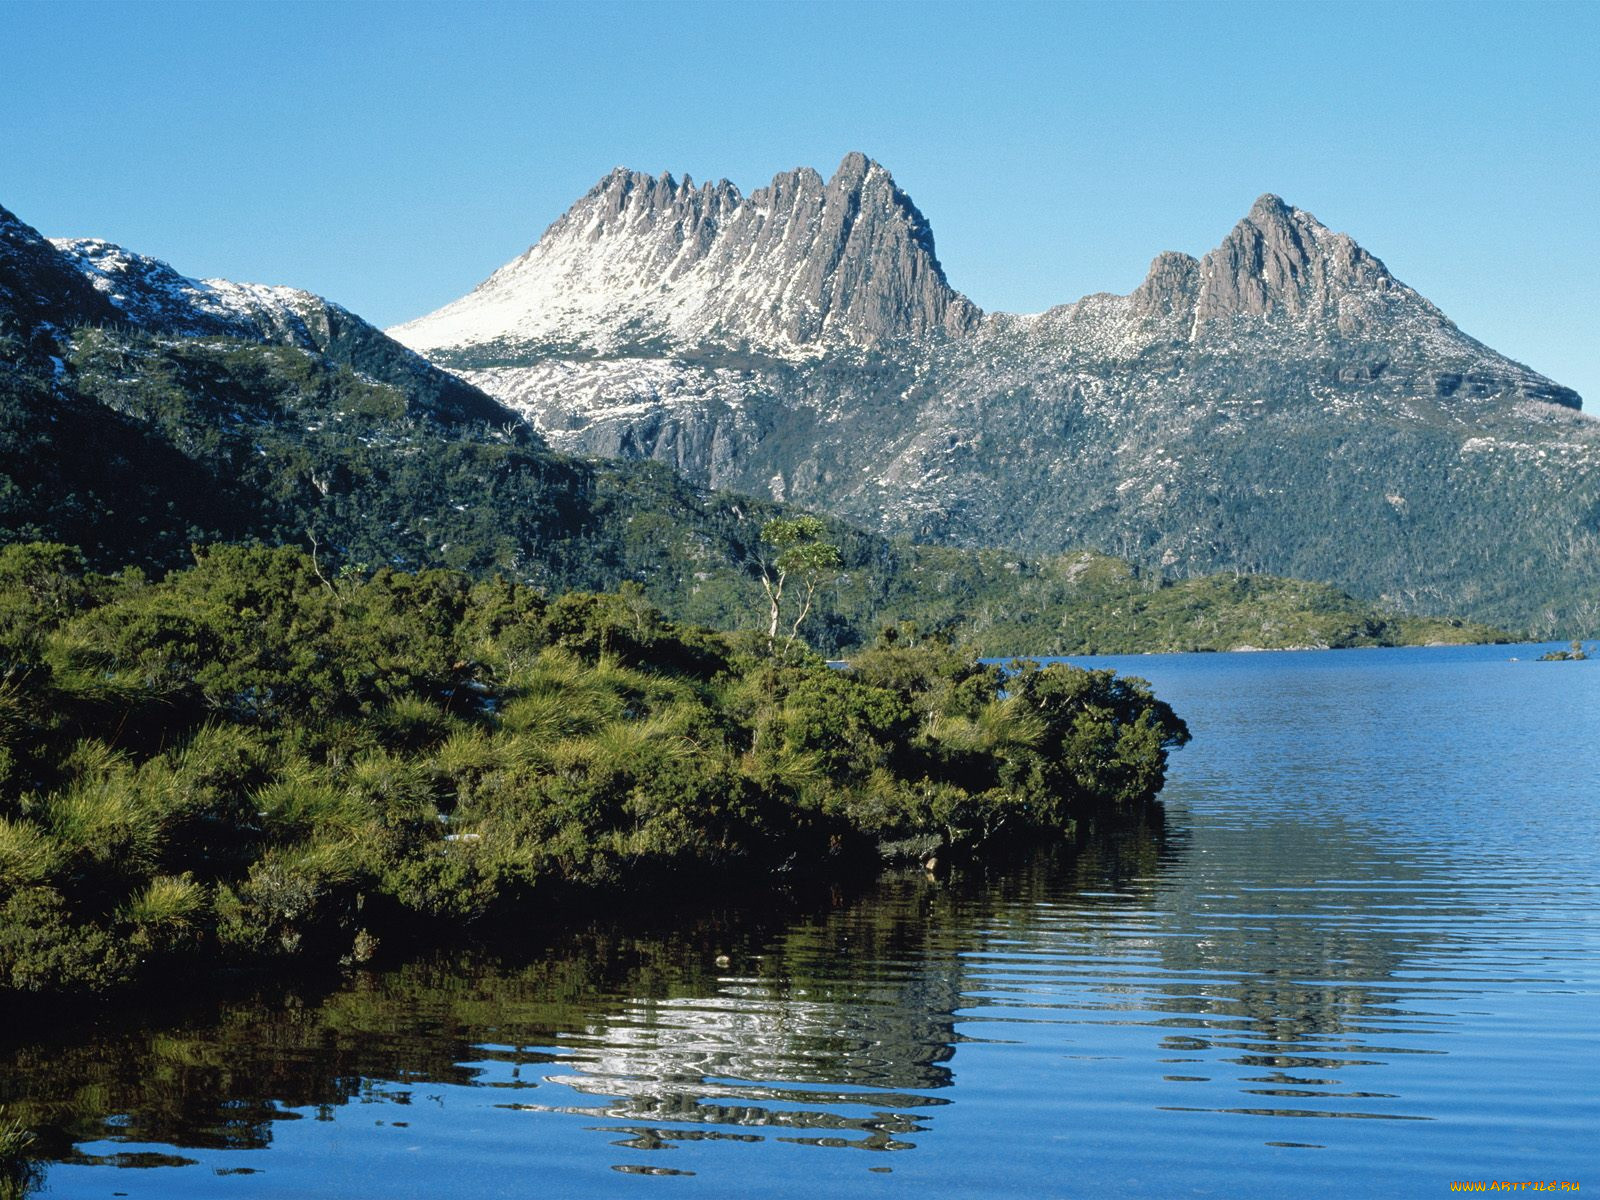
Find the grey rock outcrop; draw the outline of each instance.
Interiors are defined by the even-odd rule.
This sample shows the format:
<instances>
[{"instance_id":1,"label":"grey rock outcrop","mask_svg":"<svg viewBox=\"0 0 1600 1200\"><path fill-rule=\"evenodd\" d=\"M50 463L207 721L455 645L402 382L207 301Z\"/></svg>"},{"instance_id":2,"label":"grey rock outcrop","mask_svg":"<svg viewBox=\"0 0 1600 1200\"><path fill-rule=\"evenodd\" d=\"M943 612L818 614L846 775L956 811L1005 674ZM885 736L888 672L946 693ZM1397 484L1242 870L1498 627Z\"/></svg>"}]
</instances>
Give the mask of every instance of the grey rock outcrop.
<instances>
[{"instance_id":1,"label":"grey rock outcrop","mask_svg":"<svg viewBox=\"0 0 1600 1200\"><path fill-rule=\"evenodd\" d=\"M1144 280L1131 296L1133 310L1142 316L1154 317L1190 314L1194 308L1200 284L1200 263L1190 255L1166 250L1155 258Z\"/></svg>"},{"instance_id":2,"label":"grey rock outcrop","mask_svg":"<svg viewBox=\"0 0 1600 1200\"><path fill-rule=\"evenodd\" d=\"M842 347L873 347L936 336L960 337L976 329L981 313L949 285L937 259L930 225L883 167L857 153L848 155L827 182L810 167L787 172L745 198L727 181L702 185L620 169L613 171L550 227L535 245L458 302L391 331L405 343L425 352L492 341L505 350L571 347L590 352L653 341L679 350L742 349L791 356Z\"/></svg>"},{"instance_id":3,"label":"grey rock outcrop","mask_svg":"<svg viewBox=\"0 0 1600 1200\"><path fill-rule=\"evenodd\" d=\"M1273 194L1260 196L1248 214L1200 264L1200 287L1195 310L1200 323L1235 315L1298 317L1336 312L1348 297L1372 299L1403 290L1405 301L1438 312L1408 288L1397 283L1382 264L1344 234L1331 232L1309 214L1290 206Z\"/></svg>"}]
</instances>

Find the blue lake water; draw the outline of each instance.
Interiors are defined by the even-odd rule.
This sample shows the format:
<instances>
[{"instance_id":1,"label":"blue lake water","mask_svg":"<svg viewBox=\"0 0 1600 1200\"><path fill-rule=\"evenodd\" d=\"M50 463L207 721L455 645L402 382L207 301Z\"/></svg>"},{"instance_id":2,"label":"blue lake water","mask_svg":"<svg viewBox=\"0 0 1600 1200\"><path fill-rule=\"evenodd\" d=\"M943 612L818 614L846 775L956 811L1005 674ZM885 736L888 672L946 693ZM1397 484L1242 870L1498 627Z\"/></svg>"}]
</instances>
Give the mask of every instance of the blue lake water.
<instances>
[{"instance_id":1,"label":"blue lake water","mask_svg":"<svg viewBox=\"0 0 1600 1200\"><path fill-rule=\"evenodd\" d=\"M46 1134L53 1155L41 1194L64 1197L811 1196L1226 1196L1447 1194L1453 1180L1600 1181L1600 663L1534 663L1540 647L1153 656L1080 660L1144 676L1189 722L1195 741L1174 756L1161 819L1089 833L1077 846L998 871L933 880L914 873L887 876L862 896L686 916L653 928L597 924L524 952L446 954L321 988L282 986L0 1052L0 1095Z\"/></svg>"}]
</instances>

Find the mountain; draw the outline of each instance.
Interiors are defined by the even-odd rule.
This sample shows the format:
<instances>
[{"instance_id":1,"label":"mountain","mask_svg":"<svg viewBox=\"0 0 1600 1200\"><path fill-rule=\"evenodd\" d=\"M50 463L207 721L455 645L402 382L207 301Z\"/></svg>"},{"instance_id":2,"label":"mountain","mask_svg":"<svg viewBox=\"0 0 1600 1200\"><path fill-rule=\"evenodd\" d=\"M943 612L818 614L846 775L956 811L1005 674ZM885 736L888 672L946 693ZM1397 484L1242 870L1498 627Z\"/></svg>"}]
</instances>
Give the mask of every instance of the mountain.
<instances>
[{"instance_id":1,"label":"mountain","mask_svg":"<svg viewBox=\"0 0 1600 1200\"><path fill-rule=\"evenodd\" d=\"M804 357L836 345L872 346L939 333L961 335L976 327L981 313L946 283L926 220L880 165L852 153L827 183L809 167L783 174L745 199L727 180L712 185L617 169L600 181L526 253L502 268L467 296L435 313L392 331L399 340L424 351L490 343L527 352L601 354L648 344L733 346Z\"/></svg>"},{"instance_id":2,"label":"mountain","mask_svg":"<svg viewBox=\"0 0 1600 1200\"><path fill-rule=\"evenodd\" d=\"M613 171L523 254L462 299L391 333L526 416L558 450L663 461L694 482L822 508L883 533L964 546L1009 545L1038 556L1089 546L1178 578L1232 569L1320 580L1409 612L1455 612L1550 633L1600 625L1600 429L1573 392L1475 341L1359 244L1268 194L1205 256L1162 253L1129 296L1097 294L1033 315L983 314L946 282L927 222L881 166L852 154L826 184L811 170L792 171L744 199L735 187Z\"/></svg>"},{"instance_id":3,"label":"mountain","mask_svg":"<svg viewBox=\"0 0 1600 1200\"><path fill-rule=\"evenodd\" d=\"M351 367L368 379L399 388L436 415L448 413L452 419L503 422L511 419L504 409L473 387L440 370L339 305L304 290L216 279L196 280L181 275L168 264L98 239L55 239L49 244L115 311L115 320L148 334L195 339L220 338L292 348Z\"/></svg>"},{"instance_id":4,"label":"mountain","mask_svg":"<svg viewBox=\"0 0 1600 1200\"><path fill-rule=\"evenodd\" d=\"M337 304L298 290L190 278L159 261L95 239L49 241L8 212L0 226L0 543L43 539L78 546L98 570L135 566L158 572L190 561L194 545L222 541L315 546L329 570L450 567L481 575L500 573L556 591L634 583L675 615L728 628L753 621L763 612L755 570L761 528L782 506L699 489L654 462L591 462L550 451L528 425L482 392L431 365ZM884 624L919 615L915 564L887 541L834 522L829 535L843 550L852 575L820 603L806 632L825 650L858 643ZM992 572L970 556L954 568L975 588Z\"/></svg>"},{"instance_id":5,"label":"mountain","mask_svg":"<svg viewBox=\"0 0 1600 1200\"><path fill-rule=\"evenodd\" d=\"M229 540L313 545L328 570L450 566L480 575L499 573L557 590L639 584L648 598L682 619L728 628L754 623L764 609L754 567L762 524L786 510L775 502L704 491L653 461L582 460L550 450L529 427L487 395L433 367L337 304L298 290L188 278L160 261L94 239L48 241L7 212L0 226L0 541L52 540L80 546L94 567L162 570L189 562L196 544ZM1404 622L1332 592L1287 580L1229 578L1176 585L1095 555L1032 559L1011 552L910 545L831 521L827 535L842 551L845 571L818 599L805 633L818 648L838 652L904 620L965 637L996 652L1350 644L1489 638L1497 631L1450 622Z\"/></svg>"},{"instance_id":6,"label":"mountain","mask_svg":"<svg viewBox=\"0 0 1600 1200\"><path fill-rule=\"evenodd\" d=\"M5 208L0 206L0 346L9 356L34 347L34 340L42 334L47 336L52 329L113 319L115 310L49 242Z\"/></svg>"},{"instance_id":7,"label":"mountain","mask_svg":"<svg viewBox=\"0 0 1600 1200\"><path fill-rule=\"evenodd\" d=\"M98 241L49 242L8 212L0 233L0 337L0 538L57 540L80 546L98 568L140 565L160 570L189 560L191 544L212 541L320 542L337 560L419 566L449 561L466 567L525 560L529 574L560 578L576 525L595 524L584 508L591 478L549 449L496 401L430 364L339 306L301 291L187 279L165 264ZM486 513L476 495L486 487L516 498L513 512Z\"/></svg>"}]
</instances>

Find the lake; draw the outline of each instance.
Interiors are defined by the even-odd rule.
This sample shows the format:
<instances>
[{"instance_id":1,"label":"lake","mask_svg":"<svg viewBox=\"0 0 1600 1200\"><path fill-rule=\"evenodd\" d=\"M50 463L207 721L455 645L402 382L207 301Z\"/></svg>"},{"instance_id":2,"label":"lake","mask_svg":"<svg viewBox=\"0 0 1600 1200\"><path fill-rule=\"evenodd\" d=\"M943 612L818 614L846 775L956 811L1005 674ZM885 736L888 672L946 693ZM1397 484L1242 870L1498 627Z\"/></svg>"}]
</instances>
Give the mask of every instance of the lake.
<instances>
[{"instance_id":1,"label":"lake","mask_svg":"<svg viewBox=\"0 0 1600 1200\"><path fill-rule=\"evenodd\" d=\"M1084 1196L1438 1195L1460 1180L1600 1181L1600 662L1533 663L1540 646L1148 656L1080 660L1146 677L1189 723L1195 741L1174 755L1161 813L991 872L889 874L868 889L646 923L589 925L520 949L443 954L319 986L289 981L176 1003L156 1017L109 1016L91 1033L0 1048L0 1098L42 1130L52 1155L41 1194L55 1197Z\"/></svg>"}]
</instances>

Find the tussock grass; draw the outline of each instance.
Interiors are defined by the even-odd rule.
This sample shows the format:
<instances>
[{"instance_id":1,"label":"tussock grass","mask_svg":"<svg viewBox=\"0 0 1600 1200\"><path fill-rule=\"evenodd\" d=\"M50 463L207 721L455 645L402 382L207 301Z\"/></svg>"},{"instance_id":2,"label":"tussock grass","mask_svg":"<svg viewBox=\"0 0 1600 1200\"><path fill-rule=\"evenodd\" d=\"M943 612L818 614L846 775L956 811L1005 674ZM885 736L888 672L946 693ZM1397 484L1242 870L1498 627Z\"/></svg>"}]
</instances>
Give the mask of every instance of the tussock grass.
<instances>
[{"instance_id":1,"label":"tussock grass","mask_svg":"<svg viewBox=\"0 0 1600 1200\"><path fill-rule=\"evenodd\" d=\"M371 823L371 812L358 796L334 783L325 771L303 762L289 764L270 784L255 792L254 801L264 833L275 843L290 843L312 835L356 839Z\"/></svg>"},{"instance_id":2,"label":"tussock grass","mask_svg":"<svg viewBox=\"0 0 1600 1200\"><path fill-rule=\"evenodd\" d=\"M741 765L746 773L798 793L826 782L827 778L821 755L816 752L783 747L770 753L746 754Z\"/></svg>"},{"instance_id":3,"label":"tussock grass","mask_svg":"<svg viewBox=\"0 0 1600 1200\"><path fill-rule=\"evenodd\" d=\"M35 1135L24 1126L17 1119L7 1116L4 1106L0 1106L0 1171L14 1164L23 1157L36 1140Z\"/></svg>"},{"instance_id":4,"label":"tussock grass","mask_svg":"<svg viewBox=\"0 0 1600 1200\"><path fill-rule=\"evenodd\" d=\"M978 754L1000 754L1015 749L1037 747L1046 733L1045 722L1012 699L992 701L984 705L975 716L937 715L927 730L929 738L956 752Z\"/></svg>"},{"instance_id":5,"label":"tussock grass","mask_svg":"<svg viewBox=\"0 0 1600 1200\"><path fill-rule=\"evenodd\" d=\"M50 880L60 868L65 858L64 849L60 842L34 822L25 818L17 820L0 817L0 893L20 888L42 884Z\"/></svg>"},{"instance_id":6,"label":"tussock grass","mask_svg":"<svg viewBox=\"0 0 1600 1200\"><path fill-rule=\"evenodd\" d=\"M119 921L132 927L134 942L145 947L170 945L196 929L206 909L208 897L206 889L186 873L181 876L161 876L154 879L141 891L129 900L117 914Z\"/></svg>"},{"instance_id":7,"label":"tussock grass","mask_svg":"<svg viewBox=\"0 0 1600 1200\"><path fill-rule=\"evenodd\" d=\"M43 822L68 856L75 861L109 867L121 874L144 872L152 868L162 845L162 833L133 773L122 762L95 745L85 756L109 766L109 774L84 773L63 791L49 796L42 807Z\"/></svg>"},{"instance_id":8,"label":"tussock grass","mask_svg":"<svg viewBox=\"0 0 1600 1200\"><path fill-rule=\"evenodd\" d=\"M373 719L382 741L389 745L407 750L418 751L434 747L450 734L452 722L443 709L431 699L413 695L405 695L395 699Z\"/></svg>"},{"instance_id":9,"label":"tussock grass","mask_svg":"<svg viewBox=\"0 0 1600 1200\"><path fill-rule=\"evenodd\" d=\"M585 735L624 715L627 704L617 685L632 682L634 673L608 664L586 665L568 651L550 648L506 681L508 699L500 714L501 727L541 741L552 742Z\"/></svg>"}]
</instances>

